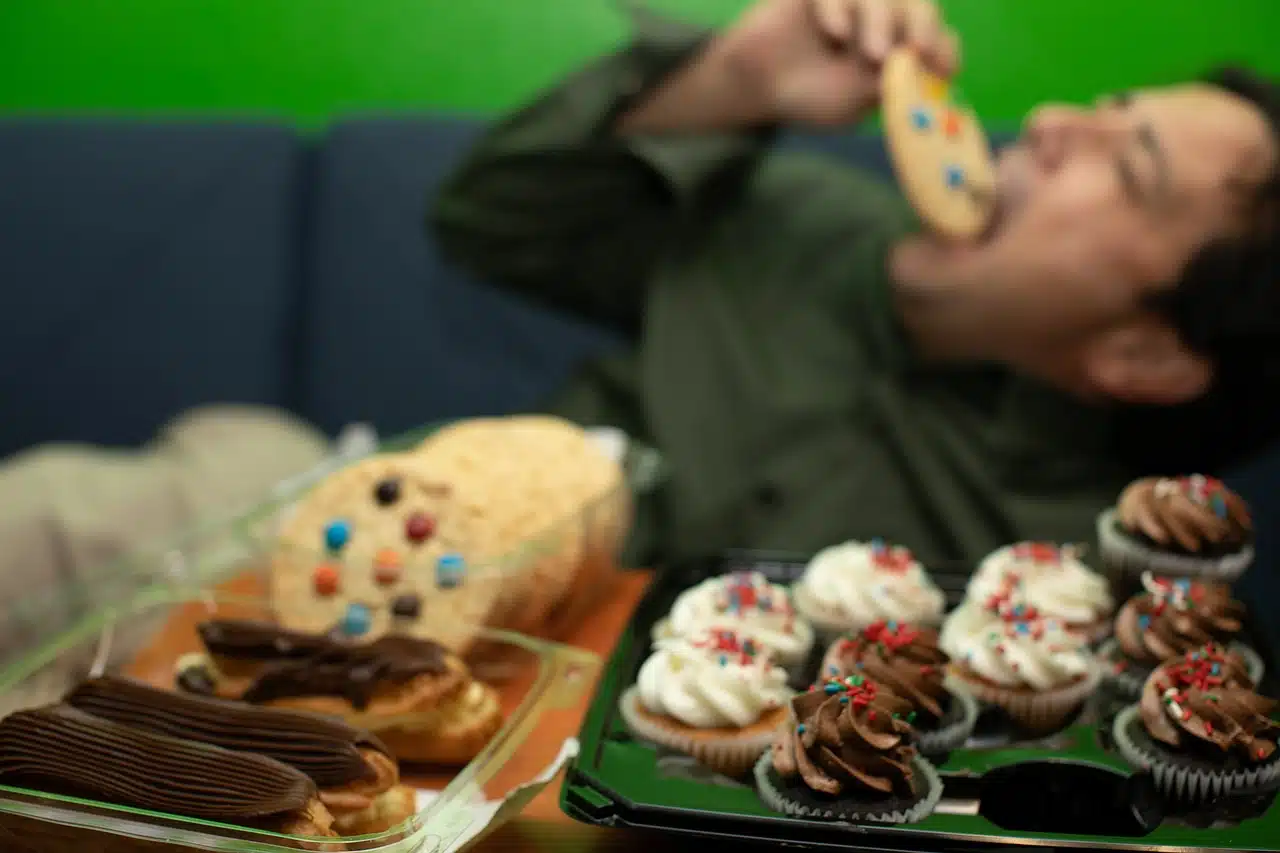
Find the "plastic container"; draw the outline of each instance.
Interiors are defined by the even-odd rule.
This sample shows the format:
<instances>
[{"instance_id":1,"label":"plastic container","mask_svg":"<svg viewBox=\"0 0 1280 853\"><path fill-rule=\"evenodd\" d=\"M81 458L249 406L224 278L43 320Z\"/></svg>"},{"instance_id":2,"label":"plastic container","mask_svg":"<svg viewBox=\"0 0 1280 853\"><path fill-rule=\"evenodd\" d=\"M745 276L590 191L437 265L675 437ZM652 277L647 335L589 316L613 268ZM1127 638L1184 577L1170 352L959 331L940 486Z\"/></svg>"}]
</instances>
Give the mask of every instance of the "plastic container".
<instances>
[{"instance_id":1,"label":"plastic container","mask_svg":"<svg viewBox=\"0 0 1280 853\"><path fill-rule=\"evenodd\" d=\"M544 713L572 704L592 678L599 660L589 652L509 633L486 631L483 639L508 650L500 667L472 670L475 677L495 684L502 697L506 724L473 761L453 775L405 770L402 779L411 786L443 791L400 827L372 836L334 840L299 839L0 785L0 850L55 849L156 852L194 849L262 853L287 850L376 851L383 853L429 853L446 848L473 821L472 805L479 799L498 799L552 761L561 744L535 742L520 750ZM250 538L235 524L215 524L119 563L104 586L68 588L53 598L10 603L0 614L0 714L53 702L87 675L120 674L170 689L180 654L200 649L195 624L207 618L272 618L269 603L260 597L262 560ZM508 763L519 749L519 774Z\"/></svg>"},{"instance_id":2,"label":"plastic container","mask_svg":"<svg viewBox=\"0 0 1280 853\"><path fill-rule=\"evenodd\" d=\"M807 562L793 555L739 554L670 567L652 585L607 663L580 733L581 752L568 771L561 795L562 810L582 822L615 827L639 827L800 847L920 851L1030 846L1060 850L1280 850L1280 806L1274 805L1275 791L1223 799L1195 809L1180 809L1156 796L1149 776L1134 772L1116 752L1110 739L1111 723L1121 707L1098 694L1067 728L1037 741L1018 741L998 716L984 714L973 737L937 766L945 782L942 802L934 813L919 823L904 826L852 825L785 817L765 807L748 781L716 777L682 756L667 754L633 738L616 710L621 692L631 685L649 650L650 627L666 614L679 592L709 577L733 570L760 570L776 583L791 584ZM970 573L968 566L930 566L930 572L953 606L960 602ZM1244 639L1260 652L1273 673L1277 652L1253 623ZM1269 612L1271 602L1246 601L1255 619ZM1267 677L1260 691L1276 697L1275 682Z\"/></svg>"},{"instance_id":3,"label":"plastic container","mask_svg":"<svg viewBox=\"0 0 1280 853\"><path fill-rule=\"evenodd\" d=\"M556 640L582 621L597 601L610 592L631 521L633 495L650 487L661 464L653 450L627 443L622 449L623 478L617 487L599 494L498 557L482 561L468 560L463 583L473 588L485 588L484 597L497 603L489 613L468 621ZM341 573L366 576L374 572L373 566L327 555L318 544L315 550L279 545L278 530L299 502L320 480L344 466L369 457L369 453L344 458L279 486L271 498L243 517L240 522L247 538L260 553L303 566L339 565ZM511 578L532 573L541 578L573 579L564 591L555 593L533 617L522 602L510 600ZM381 443L374 452L397 453L413 449L436 428L431 427ZM375 611L389 609L390 593L369 603ZM476 651L479 658L492 657L493 645L484 643ZM440 638L448 644L467 651L465 636L455 645L452 638ZM434 588L443 591L450 589L437 571ZM431 567L409 565L404 571L433 571Z\"/></svg>"}]
</instances>

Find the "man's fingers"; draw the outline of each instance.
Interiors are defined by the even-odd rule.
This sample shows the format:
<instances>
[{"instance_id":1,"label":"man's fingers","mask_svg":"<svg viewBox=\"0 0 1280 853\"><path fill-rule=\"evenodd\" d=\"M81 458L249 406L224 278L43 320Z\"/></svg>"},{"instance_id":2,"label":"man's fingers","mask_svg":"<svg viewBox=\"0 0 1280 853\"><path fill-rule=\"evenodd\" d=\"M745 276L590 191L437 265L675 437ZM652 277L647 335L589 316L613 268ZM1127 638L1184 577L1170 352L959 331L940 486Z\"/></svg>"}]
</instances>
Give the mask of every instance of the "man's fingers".
<instances>
[{"instance_id":1,"label":"man's fingers","mask_svg":"<svg viewBox=\"0 0 1280 853\"><path fill-rule=\"evenodd\" d=\"M958 35L949 28L944 28L926 54L925 61L931 63L934 71L944 78L950 78L956 75L959 71L961 59L961 49Z\"/></svg>"},{"instance_id":2,"label":"man's fingers","mask_svg":"<svg viewBox=\"0 0 1280 853\"><path fill-rule=\"evenodd\" d=\"M860 44L860 50L867 59L875 63L884 62L894 41L897 18L893 3L889 0L858 0L857 34Z\"/></svg>"},{"instance_id":3,"label":"man's fingers","mask_svg":"<svg viewBox=\"0 0 1280 853\"><path fill-rule=\"evenodd\" d=\"M922 52L931 52L939 36L940 21L936 6L928 0L905 0L900 6L904 18L902 28L907 43Z\"/></svg>"},{"instance_id":4,"label":"man's fingers","mask_svg":"<svg viewBox=\"0 0 1280 853\"><path fill-rule=\"evenodd\" d=\"M824 36L839 45L848 45L853 38L855 31L855 10L847 0L811 0L811 7L819 27Z\"/></svg>"}]
</instances>

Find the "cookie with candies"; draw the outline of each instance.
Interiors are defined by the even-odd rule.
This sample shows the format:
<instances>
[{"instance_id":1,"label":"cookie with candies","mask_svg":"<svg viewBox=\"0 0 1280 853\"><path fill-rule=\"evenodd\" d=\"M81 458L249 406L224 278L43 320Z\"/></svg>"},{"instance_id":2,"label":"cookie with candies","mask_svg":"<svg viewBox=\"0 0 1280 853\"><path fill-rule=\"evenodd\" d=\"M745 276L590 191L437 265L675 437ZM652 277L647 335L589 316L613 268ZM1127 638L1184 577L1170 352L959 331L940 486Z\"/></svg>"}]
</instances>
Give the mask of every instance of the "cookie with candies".
<instances>
[{"instance_id":1,"label":"cookie with candies","mask_svg":"<svg viewBox=\"0 0 1280 853\"><path fill-rule=\"evenodd\" d=\"M297 503L278 531L269 579L272 606L281 627L304 632L334 631L353 640L380 636L393 630L432 640L464 653L490 617L499 595L500 579L484 573L467 573L468 566L489 558L485 505L468 490L466 483L436 477L406 455L380 453L332 473Z\"/></svg>"},{"instance_id":2,"label":"cookie with candies","mask_svg":"<svg viewBox=\"0 0 1280 853\"><path fill-rule=\"evenodd\" d=\"M985 133L972 111L954 102L949 83L926 68L914 52L904 48L891 53L882 71L882 119L891 160L904 193L928 227L942 236L964 241L978 237L989 225L995 214L995 171L993 158Z\"/></svg>"}]
</instances>

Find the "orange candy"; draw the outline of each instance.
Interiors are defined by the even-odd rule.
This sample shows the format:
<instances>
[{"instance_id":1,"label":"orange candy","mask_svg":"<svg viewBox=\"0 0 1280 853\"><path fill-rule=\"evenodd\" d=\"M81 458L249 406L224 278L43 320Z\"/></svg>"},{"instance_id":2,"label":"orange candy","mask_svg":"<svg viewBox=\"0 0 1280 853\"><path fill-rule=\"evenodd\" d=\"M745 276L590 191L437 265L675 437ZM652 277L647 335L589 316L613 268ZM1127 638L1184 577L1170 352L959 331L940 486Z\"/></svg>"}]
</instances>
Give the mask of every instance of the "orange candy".
<instances>
[{"instance_id":1,"label":"orange candy","mask_svg":"<svg viewBox=\"0 0 1280 853\"><path fill-rule=\"evenodd\" d=\"M340 577L338 568L334 565L329 563L317 565L313 574L313 582L316 593L321 596L326 597L336 594L340 586Z\"/></svg>"},{"instance_id":2,"label":"orange candy","mask_svg":"<svg viewBox=\"0 0 1280 853\"><path fill-rule=\"evenodd\" d=\"M952 111L948 111L945 115L943 121L943 132L949 138L954 138L959 136L961 130L960 119L958 115Z\"/></svg>"},{"instance_id":3,"label":"orange candy","mask_svg":"<svg viewBox=\"0 0 1280 853\"><path fill-rule=\"evenodd\" d=\"M374 577L376 582L381 585L390 585L395 583L400 579L402 566L400 556L394 551L387 548L378 552L374 560Z\"/></svg>"}]
</instances>

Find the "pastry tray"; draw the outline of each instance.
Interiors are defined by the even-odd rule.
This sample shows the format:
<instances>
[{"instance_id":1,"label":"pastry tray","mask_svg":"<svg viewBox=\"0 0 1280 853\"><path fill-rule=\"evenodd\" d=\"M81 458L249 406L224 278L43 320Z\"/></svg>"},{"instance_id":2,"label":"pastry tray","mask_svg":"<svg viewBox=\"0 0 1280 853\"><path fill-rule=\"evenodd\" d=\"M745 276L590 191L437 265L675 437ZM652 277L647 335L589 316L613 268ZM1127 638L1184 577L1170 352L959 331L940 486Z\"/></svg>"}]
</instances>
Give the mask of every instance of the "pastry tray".
<instances>
[{"instance_id":1,"label":"pastry tray","mask_svg":"<svg viewBox=\"0 0 1280 853\"><path fill-rule=\"evenodd\" d=\"M0 785L0 851L56 849L156 853L191 849L260 853L305 849L341 853L372 850L382 853L430 853L445 849L470 826L476 801L499 799L553 759L561 744L527 742L543 713L571 705L588 686L599 664L592 653L543 640L490 630L480 636L511 651L497 664L473 670L473 676L497 686L506 716L505 726L470 764L451 773L434 768L406 769L404 779L409 784L443 791L401 826L380 834L357 838L306 840ZM95 586L69 586L50 598L9 601L0 613L0 717L19 709L55 702L70 688L89 675L121 674L166 687L172 686L177 657L200 647L194 625L207 618L271 618L270 604L261 597L260 555L240 524L211 524L125 560L100 576L110 579ZM521 766L525 779L503 769L519 749Z\"/></svg>"},{"instance_id":2,"label":"pastry tray","mask_svg":"<svg viewBox=\"0 0 1280 853\"><path fill-rule=\"evenodd\" d=\"M1275 792L1223 800L1193 812L1174 811L1155 794L1149 776L1134 772L1110 745L1110 722L1121 707L1097 695L1068 728L1039 741L1016 742L996 717L984 713L972 738L938 766L944 780L943 800L936 811L920 823L900 826L831 823L787 817L766 808L747 781L725 779L680 756L633 739L616 710L621 693L632 684L650 649L650 627L666 614L678 593L709 577L734 570L759 570L778 584L791 584L805 567L803 556L742 553L674 565L655 580L607 663L582 728L580 755L568 770L561 794L561 808L574 819L597 825L641 828L822 849L849 848L883 851L933 851L990 850L996 846L1048 847L1057 850L1280 850L1280 806L1274 806ZM970 572L969 566L929 567L952 607L960 603ZM1268 666L1261 692L1275 697L1275 651L1255 625L1247 625L1244 639L1258 649ZM811 670L816 671L823 649L816 649ZM1253 601L1250 613L1266 612Z\"/></svg>"}]
</instances>

